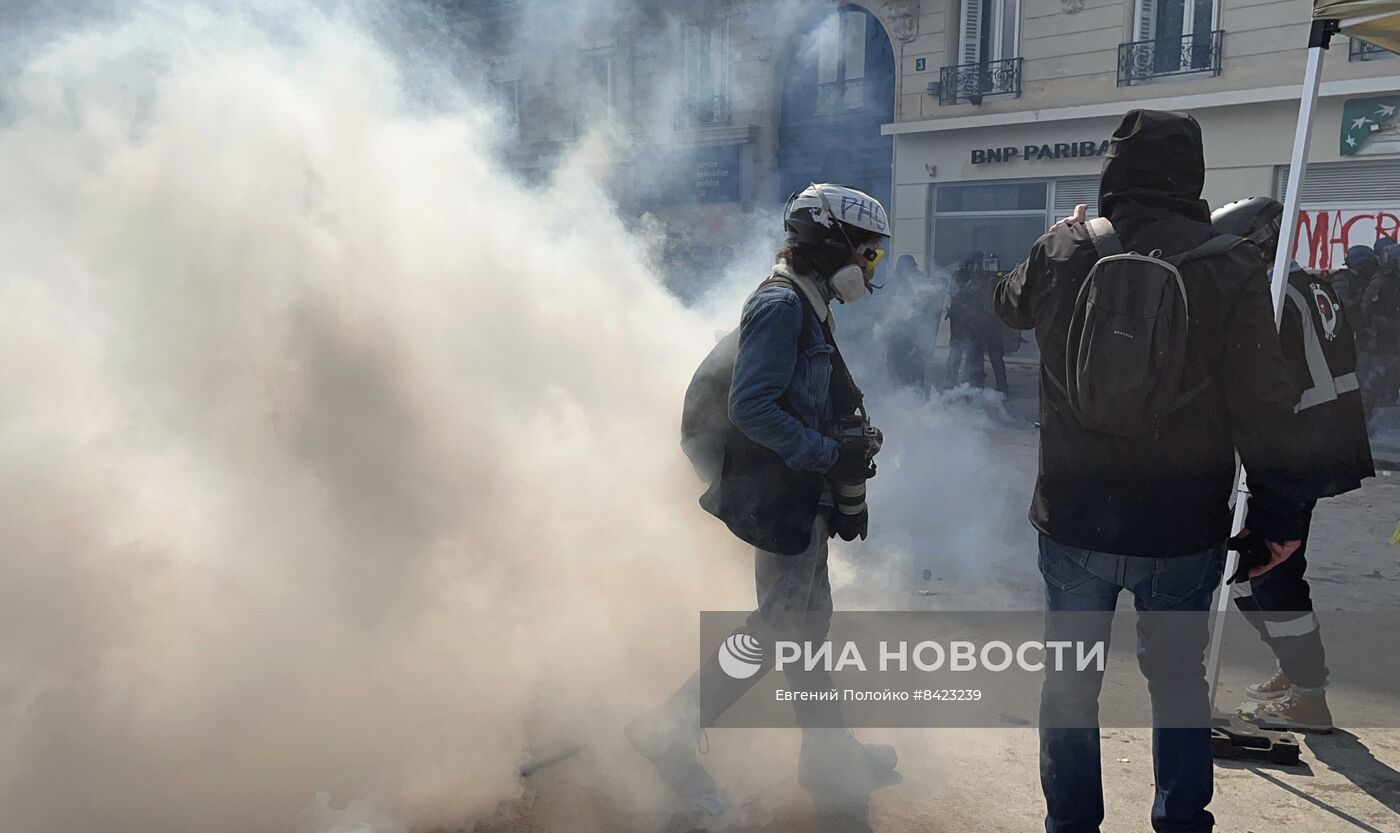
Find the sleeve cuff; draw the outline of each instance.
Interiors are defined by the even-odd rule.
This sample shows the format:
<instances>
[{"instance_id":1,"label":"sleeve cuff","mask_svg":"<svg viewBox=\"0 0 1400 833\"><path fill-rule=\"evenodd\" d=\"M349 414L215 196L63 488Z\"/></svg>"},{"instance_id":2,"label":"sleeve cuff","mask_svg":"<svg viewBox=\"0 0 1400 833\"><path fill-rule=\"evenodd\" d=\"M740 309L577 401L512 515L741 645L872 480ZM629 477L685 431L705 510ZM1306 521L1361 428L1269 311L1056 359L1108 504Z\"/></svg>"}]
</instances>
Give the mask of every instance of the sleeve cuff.
<instances>
[{"instance_id":1,"label":"sleeve cuff","mask_svg":"<svg viewBox=\"0 0 1400 833\"><path fill-rule=\"evenodd\" d=\"M1303 511L1286 514L1260 508L1251 500L1245 526L1253 533L1262 536L1265 540L1277 542L1300 540L1306 532L1308 516Z\"/></svg>"}]
</instances>

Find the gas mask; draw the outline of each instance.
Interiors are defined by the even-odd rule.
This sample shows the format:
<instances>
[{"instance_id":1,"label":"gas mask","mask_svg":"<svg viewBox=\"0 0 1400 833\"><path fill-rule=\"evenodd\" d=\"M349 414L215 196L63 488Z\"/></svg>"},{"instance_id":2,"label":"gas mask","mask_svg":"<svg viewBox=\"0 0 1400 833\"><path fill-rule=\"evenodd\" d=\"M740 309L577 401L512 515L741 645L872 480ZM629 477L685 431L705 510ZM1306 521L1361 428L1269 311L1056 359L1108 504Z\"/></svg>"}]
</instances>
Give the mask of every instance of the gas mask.
<instances>
[{"instance_id":1,"label":"gas mask","mask_svg":"<svg viewBox=\"0 0 1400 833\"><path fill-rule=\"evenodd\" d=\"M864 297L870 290L870 281L878 264L883 256L885 250L872 246L863 244L855 249L859 258L864 265L853 263L843 266L829 277L828 282L835 297L843 304L852 303Z\"/></svg>"}]
</instances>

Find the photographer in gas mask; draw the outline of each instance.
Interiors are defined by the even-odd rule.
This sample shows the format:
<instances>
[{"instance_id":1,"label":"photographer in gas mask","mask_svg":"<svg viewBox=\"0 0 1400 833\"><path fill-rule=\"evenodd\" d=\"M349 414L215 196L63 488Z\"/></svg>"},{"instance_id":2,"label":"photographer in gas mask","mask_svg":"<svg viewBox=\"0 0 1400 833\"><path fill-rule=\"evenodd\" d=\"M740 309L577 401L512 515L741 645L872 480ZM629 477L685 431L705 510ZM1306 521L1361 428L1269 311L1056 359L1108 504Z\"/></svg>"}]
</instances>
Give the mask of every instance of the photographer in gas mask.
<instances>
[{"instance_id":1,"label":"photographer in gas mask","mask_svg":"<svg viewBox=\"0 0 1400 833\"><path fill-rule=\"evenodd\" d=\"M816 183L793 195L784 210L785 242L770 275L745 302L738 330L723 339L701 365L688 390L682 422L683 447L709 486L700 504L754 548L757 606L743 630L765 647L779 640L820 642L829 630L832 600L827 561L829 537L865 538L869 530L865 493L883 437L867 420L861 396L836 344L831 302L854 303L874 290L872 280L890 230L885 209L875 198L849 187ZM719 815L727 807L695 755L702 728L711 725L762 676L735 679L718 668L718 656L710 655L703 667L659 707L626 727L632 745L653 763L667 785L701 811ZM847 830L868 829L866 810L869 793L893 776L893 749L859 744L846 730L835 701L794 701L803 734L798 781L816 799L820 824ZM790 689L822 692L833 688L829 675L791 665L784 669Z\"/></svg>"}]
</instances>

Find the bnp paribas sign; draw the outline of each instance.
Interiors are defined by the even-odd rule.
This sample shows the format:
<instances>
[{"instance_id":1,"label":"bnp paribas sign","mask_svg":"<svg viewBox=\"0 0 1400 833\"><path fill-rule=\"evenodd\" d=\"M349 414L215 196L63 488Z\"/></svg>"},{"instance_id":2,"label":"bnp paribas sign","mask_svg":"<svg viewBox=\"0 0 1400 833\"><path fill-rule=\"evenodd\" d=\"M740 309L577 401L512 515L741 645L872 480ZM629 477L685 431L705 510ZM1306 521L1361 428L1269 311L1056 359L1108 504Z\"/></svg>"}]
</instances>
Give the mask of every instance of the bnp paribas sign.
<instances>
[{"instance_id":1,"label":"bnp paribas sign","mask_svg":"<svg viewBox=\"0 0 1400 833\"><path fill-rule=\"evenodd\" d=\"M1108 151L1109 140L1095 141L1087 141L1046 144L1031 144L971 150L971 163L975 165L994 163L1003 163L1021 160L1034 161L1060 160L1102 156Z\"/></svg>"}]
</instances>

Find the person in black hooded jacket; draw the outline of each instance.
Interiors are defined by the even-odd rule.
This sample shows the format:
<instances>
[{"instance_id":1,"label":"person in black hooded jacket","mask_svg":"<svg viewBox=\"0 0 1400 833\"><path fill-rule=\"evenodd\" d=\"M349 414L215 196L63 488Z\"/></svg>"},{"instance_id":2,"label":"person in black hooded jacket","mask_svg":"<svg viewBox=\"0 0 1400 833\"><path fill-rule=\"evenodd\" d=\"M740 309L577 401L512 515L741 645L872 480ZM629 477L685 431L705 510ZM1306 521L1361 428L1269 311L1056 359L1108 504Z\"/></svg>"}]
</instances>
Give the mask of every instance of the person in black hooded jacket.
<instances>
[{"instance_id":1,"label":"person in black hooded jacket","mask_svg":"<svg viewBox=\"0 0 1400 833\"><path fill-rule=\"evenodd\" d=\"M1183 391L1210 379L1204 390L1141 437L1121 437L1084 429L1072 413L1065 396L1046 374L1065 374L1068 329L1079 289L1099 257L1085 224L1062 223L1035 243L1027 260L1000 281L994 296L998 315L1014 329L1034 329L1042 357L1040 465L1029 519L1039 531L1040 564L1050 611L1097 611L1103 640L1120 591L1130 590L1140 611L1206 611L1220 578L1230 526L1236 450L1246 466L1251 494L1247 527L1269 543L1271 562L1253 571L1257 575L1286 559L1296 548L1306 516L1299 475L1291 469L1284 441L1296 395L1281 354L1267 281L1257 255L1242 244L1181 266L1190 313ZM1125 251L1174 256L1213 238L1209 207L1201 198L1205 169L1200 127L1188 114L1133 109L1114 132L1100 180L1100 213L1111 221ZM1204 616L1159 629L1140 619L1138 657L1152 697L1157 792L1151 818L1155 831L1209 832L1213 776L1204 652L1209 636ZM1102 673L1046 673L1041 706L1041 781L1047 801L1047 833L1097 831L1104 817L1096 707ZM1047 641L1055 636L1063 617L1048 620Z\"/></svg>"}]
</instances>

